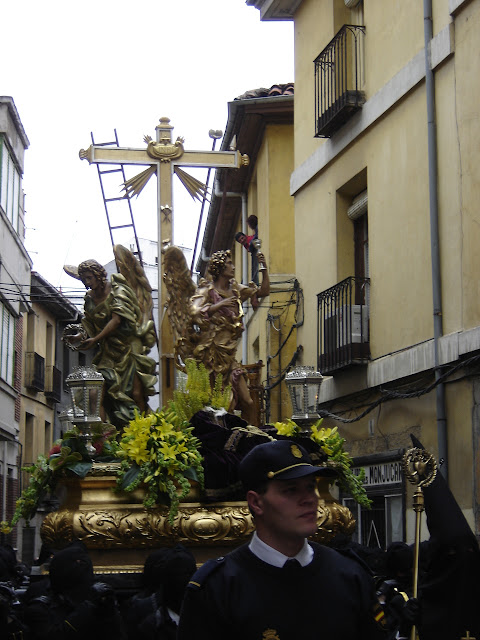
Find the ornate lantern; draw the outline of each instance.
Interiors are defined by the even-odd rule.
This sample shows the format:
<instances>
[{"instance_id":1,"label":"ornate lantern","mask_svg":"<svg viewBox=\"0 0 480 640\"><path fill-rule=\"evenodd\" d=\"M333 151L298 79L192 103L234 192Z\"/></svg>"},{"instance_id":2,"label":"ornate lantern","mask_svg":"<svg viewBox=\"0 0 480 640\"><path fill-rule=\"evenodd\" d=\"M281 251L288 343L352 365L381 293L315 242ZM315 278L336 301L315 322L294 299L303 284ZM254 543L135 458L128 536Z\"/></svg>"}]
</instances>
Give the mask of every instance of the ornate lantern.
<instances>
[{"instance_id":1,"label":"ornate lantern","mask_svg":"<svg viewBox=\"0 0 480 640\"><path fill-rule=\"evenodd\" d=\"M92 424L102 422L100 415L100 409L104 380L103 376L92 367L76 367L68 376L65 382L69 389L71 405L70 409L67 411L68 421L77 426L81 433L80 437L84 440L88 452L92 457L96 452L91 442L93 437L90 430Z\"/></svg>"},{"instance_id":2,"label":"ornate lantern","mask_svg":"<svg viewBox=\"0 0 480 640\"><path fill-rule=\"evenodd\" d=\"M297 366L285 376L285 380L291 399L293 410L292 419L305 429L321 418L317 410L320 388L323 378L322 374L310 366Z\"/></svg>"}]
</instances>

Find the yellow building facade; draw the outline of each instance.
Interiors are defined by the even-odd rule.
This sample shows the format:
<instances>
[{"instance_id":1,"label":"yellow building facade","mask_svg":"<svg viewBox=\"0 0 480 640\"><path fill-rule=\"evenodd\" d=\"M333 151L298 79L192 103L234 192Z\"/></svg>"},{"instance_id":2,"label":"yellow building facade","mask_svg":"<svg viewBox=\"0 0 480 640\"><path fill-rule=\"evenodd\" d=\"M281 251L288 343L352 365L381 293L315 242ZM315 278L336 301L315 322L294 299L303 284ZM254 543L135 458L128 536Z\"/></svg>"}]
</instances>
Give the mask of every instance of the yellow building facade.
<instances>
[{"instance_id":1,"label":"yellow building facade","mask_svg":"<svg viewBox=\"0 0 480 640\"><path fill-rule=\"evenodd\" d=\"M297 343L302 345L301 363L317 367L324 374L319 403L327 425L337 424L357 464L367 469L367 490L375 505L371 512L357 512L359 541L384 547L396 539L413 540L412 491L402 476L400 462L403 451L411 446L411 433L440 461L451 488L475 532L480 530L478 441L480 430L478 405L480 348L480 309L478 292L480 215L477 204L480 182L476 150L480 121L478 76L480 1L433 0L431 15L415 0L387 3L370 0L248 0L264 20L293 20L295 35L294 169L289 179L295 214L295 272L305 297L305 321L297 332Z\"/></svg>"}]
</instances>

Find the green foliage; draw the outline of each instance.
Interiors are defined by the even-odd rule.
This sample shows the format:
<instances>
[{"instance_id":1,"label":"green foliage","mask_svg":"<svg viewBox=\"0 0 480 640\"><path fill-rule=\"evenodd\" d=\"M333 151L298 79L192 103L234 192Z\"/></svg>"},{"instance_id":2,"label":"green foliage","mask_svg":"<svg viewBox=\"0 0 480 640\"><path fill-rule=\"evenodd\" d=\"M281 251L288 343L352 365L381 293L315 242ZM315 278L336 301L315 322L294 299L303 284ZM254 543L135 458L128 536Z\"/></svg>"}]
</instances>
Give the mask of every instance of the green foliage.
<instances>
[{"instance_id":1,"label":"green foliage","mask_svg":"<svg viewBox=\"0 0 480 640\"><path fill-rule=\"evenodd\" d=\"M215 379L214 387L212 391L210 400L209 405L214 409L224 409L228 411L231 402L232 390L231 385L227 385L226 387L223 387L223 381L222 377L219 373Z\"/></svg>"},{"instance_id":2,"label":"green foliage","mask_svg":"<svg viewBox=\"0 0 480 640\"><path fill-rule=\"evenodd\" d=\"M84 478L92 467L92 461L79 434L78 429L74 428L66 433L64 439L56 442L47 456L40 454L33 465L21 469L31 474L28 485L16 502L16 510L10 523L4 522L0 523L0 531L8 534L22 517L27 523L34 517L40 504L47 496L52 494L60 478L72 474ZM99 455L114 457L113 453L119 448L115 440L116 430L112 425L101 423L94 429L92 441Z\"/></svg>"},{"instance_id":3,"label":"green foliage","mask_svg":"<svg viewBox=\"0 0 480 640\"><path fill-rule=\"evenodd\" d=\"M223 409L228 410L231 396L231 387L229 384L223 389L222 378L220 374L216 377L214 386L212 390L210 379L210 374L202 363L198 363L192 359L188 359L185 365L187 375L187 379L186 383L173 393L174 399L169 403L169 407L179 418L189 422L193 415L207 406L217 409Z\"/></svg>"}]
</instances>

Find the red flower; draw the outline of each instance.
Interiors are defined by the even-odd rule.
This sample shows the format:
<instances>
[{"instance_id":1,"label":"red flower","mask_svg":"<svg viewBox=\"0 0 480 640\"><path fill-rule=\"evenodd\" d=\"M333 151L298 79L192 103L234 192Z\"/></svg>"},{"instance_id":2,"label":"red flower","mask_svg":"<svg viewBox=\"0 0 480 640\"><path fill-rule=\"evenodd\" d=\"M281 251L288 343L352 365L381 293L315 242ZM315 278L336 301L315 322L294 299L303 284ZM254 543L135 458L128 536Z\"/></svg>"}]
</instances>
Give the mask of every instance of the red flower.
<instances>
[{"instance_id":1,"label":"red flower","mask_svg":"<svg viewBox=\"0 0 480 640\"><path fill-rule=\"evenodd\" d=\"M97 455L101 453L103 449L104 442L103 440L99 440L97 441L92 443L94 448L95 448L96 452Z\"/></svg>"},{"instance_id":2,"label":"red flower","mask_svg":"<svg viewBox=\"0 0 480 640\"><path fill-rule=\"evenodd\" d=\"M59 445L54 445L50 451L49 452L48 457L51 457L52 455L61 453L61 446Z\"/></svg>"}]
</instances>

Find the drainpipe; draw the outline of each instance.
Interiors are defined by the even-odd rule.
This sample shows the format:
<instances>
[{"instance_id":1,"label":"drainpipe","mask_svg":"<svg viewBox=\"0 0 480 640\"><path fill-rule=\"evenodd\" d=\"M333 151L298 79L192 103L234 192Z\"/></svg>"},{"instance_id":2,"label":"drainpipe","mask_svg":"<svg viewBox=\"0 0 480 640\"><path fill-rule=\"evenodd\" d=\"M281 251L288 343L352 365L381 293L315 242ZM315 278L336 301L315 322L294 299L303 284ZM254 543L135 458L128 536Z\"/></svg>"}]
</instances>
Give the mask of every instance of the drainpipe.
<instances>
[{"instance_id":1,"label":"drainpipe","mask_svg":"<svg viewBox=\"0 0 480 640\"><path fill-rule=\"evenodd\" d=\"M441 284L439 236L438 210L437 142L435 114L435 89L434 76L431 64L430 45L433 37L432 0L424 0L424 31L425 53L426 96L427 108L428 150L429 197L432 274L433 304L435 378L437 381L440 377L439 364L439 340L443 333ZM445 398L445 388L443 382L436 385L436 406L438 450L439 459L444 461L440 469L448 483L448 452Z\"/></svg>"},{"instance_id":2,"label":"drainpipe","mask_svg":"<svg viewBox=\"0 0 480 640\"><path fill-rule=\"evenodd\" d=\"M2 502L2 520L7 520L7 488L8 472L7 474L8 466L7 462L8 460L8 442L6 438L4 441L3 461L4 459L3 470L3 479Z\"/></svg>"},{"instance_id":3,"label":"drainpipe","mask_svg":"<svg viewBox=\"0 0 480 640\"><path fill-rule=\"evenodd\" d=\"M224 192L219 189L218 181L215 181L214 186L214 195L217 197L240 197L242 201L242 232L246 234L247 232L247 195L243 192ZM248 330L246 326L242 334L242 364L247 364ZM248 275L248 258L242 251L242 283L247 283ZM246 301L244 304L244 310L246 307Z\"/></svg>"}]
</instances>

